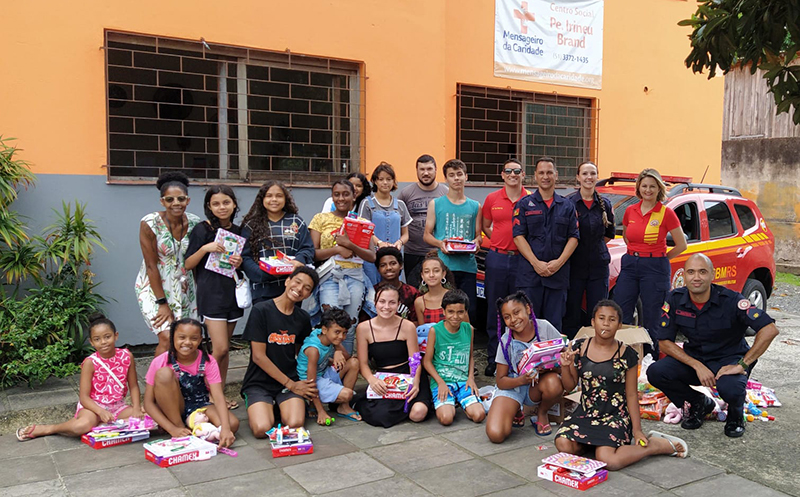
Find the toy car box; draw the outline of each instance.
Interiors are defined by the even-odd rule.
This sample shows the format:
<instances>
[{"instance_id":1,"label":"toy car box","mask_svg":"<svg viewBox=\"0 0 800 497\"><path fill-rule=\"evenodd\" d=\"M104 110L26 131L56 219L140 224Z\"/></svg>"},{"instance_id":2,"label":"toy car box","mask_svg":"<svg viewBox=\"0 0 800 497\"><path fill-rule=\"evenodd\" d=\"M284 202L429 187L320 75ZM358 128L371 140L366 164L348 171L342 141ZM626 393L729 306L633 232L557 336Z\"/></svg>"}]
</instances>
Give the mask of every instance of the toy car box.
<instances>
[{"instance_id":1,"label":"toy car box","mask_svg":"<svg viewBox=\"0 0 800 497\"><path fill-rule=\"evenodd\" d=\"M217 445L193 436L159 440L143 444L146 459L161 467L169 467L194 461L200 461L209 459L217 455Z\"/></svg>"}]
</instances>

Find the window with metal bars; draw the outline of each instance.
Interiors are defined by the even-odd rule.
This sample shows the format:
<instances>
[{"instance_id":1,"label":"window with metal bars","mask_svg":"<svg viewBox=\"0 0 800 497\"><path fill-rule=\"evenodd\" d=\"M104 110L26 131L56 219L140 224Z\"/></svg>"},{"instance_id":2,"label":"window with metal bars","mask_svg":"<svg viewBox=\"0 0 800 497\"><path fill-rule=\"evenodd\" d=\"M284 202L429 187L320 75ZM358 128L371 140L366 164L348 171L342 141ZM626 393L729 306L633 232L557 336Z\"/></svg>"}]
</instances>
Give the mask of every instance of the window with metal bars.
<instances>
[{"instance_id":1,"label":"window with metal bars","mask_svg":"<svg viewBox=\"0 0 800 497\"><path fill-rule=\"evenodd\" d=\"M268 178L278 178L293 183L329 183L332 178L361 169L363 110L359 64L347 61L184 40L107 31L105 43L108 123L108 175L110 179L140 179L157 177L164 170L182 170L192 179L202 181L260 182Z\"/></svg>"},{"instance_id":2,"label":"window with metal bars","mask_svg":"<svg viewBox=\"0 0 800 497\"><path fill-rule=\"evenodd\" d=\"M467 164L470 183L502 183L500 172L503 163L511 157L524 161L529 178L533 175L535 160L545 155L555 158L560 182L572 183L578 167L582 162L596 157L598 124L597 119L598 110L593 104L593 99L466 85L458 85L457 156Z\"/></svg>"}]
</instances>

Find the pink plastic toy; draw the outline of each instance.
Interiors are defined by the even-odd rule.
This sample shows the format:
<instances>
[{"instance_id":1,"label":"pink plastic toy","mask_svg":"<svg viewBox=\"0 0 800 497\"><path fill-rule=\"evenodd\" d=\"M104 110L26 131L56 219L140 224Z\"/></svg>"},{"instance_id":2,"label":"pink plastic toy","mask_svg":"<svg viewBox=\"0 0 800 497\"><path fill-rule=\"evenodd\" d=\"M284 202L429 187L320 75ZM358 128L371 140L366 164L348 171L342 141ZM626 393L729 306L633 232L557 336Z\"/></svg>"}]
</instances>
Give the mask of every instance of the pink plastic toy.
<instances>
[{"instance_id":1,"label":"pink plastic toy","mask_svg":"<svg viewBox=\"0 0 800 497\"><path fill-rule=\"evenodd\" d=\"M566 341L562 338L540 342L534 342L523 353L518 365L519 374L523 375L535 368L541 368L548 369L556 367L560 365L560 353L566 345Z\"/></svg>"}]
</instances>

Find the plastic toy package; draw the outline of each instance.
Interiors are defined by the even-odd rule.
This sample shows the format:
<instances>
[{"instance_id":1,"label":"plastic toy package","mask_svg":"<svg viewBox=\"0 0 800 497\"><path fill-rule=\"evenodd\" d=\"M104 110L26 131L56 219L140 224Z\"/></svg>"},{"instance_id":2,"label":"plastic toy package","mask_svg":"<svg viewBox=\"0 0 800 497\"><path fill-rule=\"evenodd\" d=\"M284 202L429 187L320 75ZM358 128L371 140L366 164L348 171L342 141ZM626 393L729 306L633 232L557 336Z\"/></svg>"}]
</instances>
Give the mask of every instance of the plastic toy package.
<instances>
[{"instance_id":1,"label":"plastic toy package","mask_svg":"<svg viewBox=\"0 0 800 497\"><path fill-rule=\"evenodd\" d=\"M268 258L259 258L259 266L261 270L275 276L288 275L292 273L295 267L291 262L294 258L285 254L280 251L276 251L276 255Z\"/></svg>"},{"instance_id":2,"label":"plastic toy package","mask_svg":"<svg viewBox=\"0 0 800 497\"><path fill-rule=\"evenodd\" d=\"M367 387L367 399L405 399L405 395L413 387L414 376L407 374L400 374L384 372L376 372L374 376L385 383L387 387L387 393L381 396L374 392L371 387Z\"/></svg>"},{"instance_id":3,"label":"plastic toy package","mask_svg":"<svg viewBox=\"0 0 800 497\"><path fill-rule=\"evenodd\" d=\"M297 455L309 454L313 453L313 443L310 437L310 433L302 427L298 428L283 427L280 424L267 432L268 438L272 448L272 454L273 458Z\"/></svg>"},{"instance_id":4,"label":"plastic toy package","mask_svg":"<svg viewBox=\"0 0 800 497\"><path fill-rule=\"evenodd\" d=\"M541 478L566 486L583 491L605 481L608 477L608 471L603 468L607 465L602 462L566 453L558 453L542 459L543 464L537 468L537 475Z\"/></svg>"},{"instance_id":5,"label":"plastic toy package","mask_svg":"<svg viewBox=\"0 0 800 497\"><path fill-rule=\"evenodd\" d=\"M568 343L563 337L556 339L532 343L523 353L517 367L520 376L535 368L551 369L560 365L560 353Z\"/></svg>"},{"instance_id":6,"label":"plastic toy package","mask_svg":"<svg viewBox=\"0 0 800 497\"><path fill-rule=\"evenodd\" d=\"M466 240L462 237L452 237L444 240L445 247L448 252L475 252L477 248L476 244L472 241Z\"/></svg>"},{"instance_id":7,"label":"plastic toy package","mask_svg":"<svg viewBox=\"0 0 800 497\"><path fill-rule=\"evenodd\" d=\"M206 269L232 278L236 270L230 262L231 255L241 255L246 239L229 231L222 229L218 229L215 242L221 245L225 248L225 252L221 253L217 252L212 252L209 256L205 265Z\"/></svg>"},{"instance_id":8,"label":"plastic toy package","mask_svg":"<svg viewBox=\"0 0 800 497\"><path fill-rule=\"evenodd\" d=\"M146 414L143 419L132 418L99 425L93 428L91 432L85 434L81 437L81 441L94 449L100 449L127 444L147 439L150 437L150 430L157 428L157 424Z\"/></svg>"}]
</instances>

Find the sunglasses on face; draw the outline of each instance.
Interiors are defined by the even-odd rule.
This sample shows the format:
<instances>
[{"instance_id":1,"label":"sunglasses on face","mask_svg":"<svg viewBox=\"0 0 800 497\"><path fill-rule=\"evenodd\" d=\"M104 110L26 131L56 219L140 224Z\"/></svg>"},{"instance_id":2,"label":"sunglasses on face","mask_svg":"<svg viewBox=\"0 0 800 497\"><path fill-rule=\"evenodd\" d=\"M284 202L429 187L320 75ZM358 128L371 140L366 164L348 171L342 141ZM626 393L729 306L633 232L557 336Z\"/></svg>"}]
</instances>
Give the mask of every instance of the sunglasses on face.
<instances>
[{"instance_id":1,"label":"sunglasses on face","mask_svg":"<svg viewBox=\"0 0 800 497\"><path fill-rule=\"evenodd\" d=\"M171 196L164 196L160 198L165 202L165 203L170 204L174 203L176 201L179 203L184 203L190 198L187 196L182 196L184 195L175 197Z\"/></svg>"},{"instance_id":2,"label":"sunglasses on face","mask_svg":"<svg viewBox=\"0 0 800 497\"><path fill-rule=\"evenodd\" d=\"M506 174L511 174L520 175L522 171L522 169L520 168L506 168L502 171Z\"/></svg>"}]
</instances>

